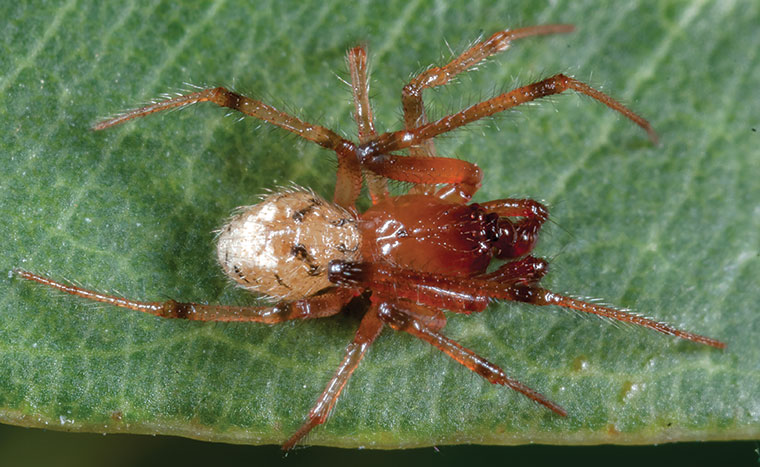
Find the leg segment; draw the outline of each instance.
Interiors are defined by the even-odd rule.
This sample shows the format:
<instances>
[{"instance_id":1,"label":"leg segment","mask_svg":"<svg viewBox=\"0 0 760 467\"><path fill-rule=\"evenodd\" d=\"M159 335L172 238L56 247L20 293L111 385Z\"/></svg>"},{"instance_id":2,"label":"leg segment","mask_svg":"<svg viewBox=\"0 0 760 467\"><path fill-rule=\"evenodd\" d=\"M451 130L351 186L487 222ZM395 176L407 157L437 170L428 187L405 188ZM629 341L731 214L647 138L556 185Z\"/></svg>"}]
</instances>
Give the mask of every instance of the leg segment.
<instances>
[{"instance_id":1,"label":"leg segment","mask_svg":"<svg viewBox=\"0 0 760 467\"><path fill-rule=\"evenodd\" d=\"M440 332L445 326L447 321L445 315L441 309L429 307L417 304L410 301L404 300L403 303L399 301L398 306L407 316L415 322L420 323L432 332ZM381 319L383 319L383 315L381 312ZM383 306L389 306L387 303ZM381 305L381 310L383 309Z\"/></svg>"},{"instance_id":2,"label":"leg segment","mask_svg":"<svg viewBox=\"0 0 760 467\"><path fill-rule=\"evenodd\" d=\"M514 379L508 377L502 369L486 360L470 350L434 330L430 329L403 309L401 304L397 302L379 304L380 319L395 330L406 332L432 345L472 371L483 377L491 383L503 385L521 393L531 399L541 404L561 416L566 416L567 412L561 407L548 399L544 396Z\"/></svg>"},{"instance_id":3,"label":"leg segment","mask_svg":"<svg viewBox=\"0 0 760 467\"><path fill-rule=\"evenodd\" d=\"M382 329L383 324L378 315L377 309L374 304L363 317L354 339L347 347L345 356L326 388L310 411L307 420L282 446L282 450L289 450L310 431L315 427L325 422L330 412L350 377L359 364L365 354Z\"/></svg>"},{"instance_id":4,"label":"leg segment","mask_svg":"<svg viewBox=\"0 0 760 467\"><path fill-rule=\"evenodd\" d=\"M423 90L447 84L459 74L476 65L491 56L507 49L512 40L533 36L573 32L574 26L558 24L536 26L497 32L485 40L475 44L446 65L429 69L412 79L402 90L402 102L405 127L408 131L428 123L422 97ZM417 148L410 148L410 154L414 156L435 156L432 140L425 141Z\"/></svg>"},{"instance_id":5,"label":"leg segment","mask_svg":"<svg viewBox=\"0 0 760 467\"><path fill-rule=\"evenodd\" d=\"M330 281L341 287L369 289L384 296L391 296L421 305L463 313L481 312L486 308L497 291L518 284L531 284L537 282L547 271L546 261L530 256L520 260L504 264L496 271L471 278L423 272L410 269L403 269L387 264L350 262L334 260L328 264L328 276Z\"/></svg>"},{"instance_id":6,"label":"leg segment","mask_svg":"<svg viewBox=\"0 0 760 467\"><path fill-rule=\"evenodd\" d=\"M246 115L254 117L294 133L303 138L314 142L325 148L335 150L346 143L351 144L329 129L316 125L312 125L264 103L230 91L222 87L206 89L190 94L177 97L150 105L143 108L129 111L117 117L100 122L93 127L94 130L102 130L136 118L146 116L158 112L202 102L211 102L219 106L236 110Z\"/></svg>"},{"instance_id":7,"label":"leg segment","mask_svg":"<svg viewBox=\"0 0 760 467\"><path fill-rule=\"evenodd\" d=\"M360 144L366 143L378 136L374 127L372 110L369 100L369 85L366 47L358 46L349 50L347 57L347 62L351 78L351 87L355 109L355 118L357 123L359 140ZM368 171L364 171L365 178L373 204L389 196L386 179Z\"/></svg>"},{"instance_id":8,"label":"leg segment","mask_svg":"<svg viewBox=\"0 0 760 467\"><path fill-rule=\"evenodd\" d=\"M358 128L359 142L363 143L372 139L377 135L374 125L372 109L369 100L369 89L367 56L367 52L365 46L358 46L349 50L347 56L347 62L351 78L351 87L355 110L355 118Z\"/></svg>"},{"instance_id":9,"label":"leg segment","mask_svg":"<svg viewBox=\"0 0 760 467\"><path fill-rule=\"evenodd\" d=\"M504 291L499 298L525 302L537 305L555 305L625 322L636 324L666 334L721 349L725 348L726 344L717 340L677 329L667 324L612 308L599 305L557 294L541 287L522 285L518 285Z\"/></svg>"},{"instance_id":10,"label":"leg segment","mask_svg":"<svg viewBox=\"0 0 760 467\"><path fill-rule=\"evenodd\" d=\"M442 274L425 273L381 264L332 261L328 267L329 281L345 287L363 287L386 296L391 296L430 306L466 313L483 311L492 299L517 301L538 305L555 305L639 325L669 335L718 348L725 348L725 343L711 338L680 330L669 325L619 310L560 295L534 285L547 271L545 260L528 256L520 260L503 266L495 272L472 278L453 277Z\"/></svg>"},{"instance_id":11,"label":"leg segment","mask_svg":"<svg viewBox=\"0 0 760 467\"><path fill-rule=\"evenodd\" d=\"M495 213L502 217L516 217L535 218L542 222L549 218L548 210L543 204L531 199L512 199L508 198L484 202L478 204L487 211Z\"/></svg>"},{"instance_id":12,"label":"leg segment","mask_svg":"<svg viewBox=\"0 0 760 467\"><path fill-rule=\"evenodd\" d=\"M338 157L338 171L334 202L346 208L352 208L361 188L361 171L355 153L355 145L325 127L310 124L264 103L230 91L222 87L217 87L163 101L138 109L129 111L117 117L100 122L93 127L94 130L102 130L145 115L202 102L211 102L222 107L226 107L259 119L289 131L305 139L316 143L325 148L335 151Z\"/></svg>"},{"instance_id":13,"label":"leg segment","mask_svg":"<svg viewBox=\"0 0 760 467\"><path fill-rule=\"evenodd\" d=\"M106 294L55 281L44 276L21 270L14 271L21 277L56 289L66 293L90 300L105 303L119 307L151 314L161 317L203 321L254 322L273 324L289 320L319 318L331 316L337 313L353 298L359 293L355 290L336 288L324 294L290 302L281 302L273 306L262 307L252 306L238 306L210 305L194 303L183 303L170 300L163 302L143 302Z\"/></svg>"},{"instance_id":14,"label":"leg segment","mask_svg":"<svg viewBox=\"0 0 760 467\"><path fill-rule=\"evenodd\" d=\"M381 176L395 180L420 184L445 184L450 186L443 189L437 194L440 198L463 203L469 201L481 185L482 172L476 165L460 159L437 157L419 157L411 156L379 155L374 157L361 159L362 166Z\"/></svg>"},{"instance_id":15,"label":"leg segment","mask_svg":"<svg viewBox=\"0 0 760 467\"><path fill-rule=\"evenodd\" d=\"M649 135L651 140L656 144L658 140L657 135L647 121L610 97L573 78L559 74L536 83L521 87L474 105L457 113L442 118L437 121L412 129L382 134L375 140L361 146L358 151L369 156L387 153L419 145L427 140L478 120L543 97L561 93L567 90L573 90L589 96L622 114L644 129Z\"/></svg>"},{"instance_id":16,"label":"leg segment","mask_svg":"<svg viewBox=\"0 0 760 467\"><path fill-rule=\"evenodd\" d=\"M543 259L532 256L527 256L521 259L502 264L499 268L492 272L476 276L477 279L491 282L495 282L503 285L512 284L533 285L539 282L548 271L548 263Z\"/></svg>"}]
</instances>

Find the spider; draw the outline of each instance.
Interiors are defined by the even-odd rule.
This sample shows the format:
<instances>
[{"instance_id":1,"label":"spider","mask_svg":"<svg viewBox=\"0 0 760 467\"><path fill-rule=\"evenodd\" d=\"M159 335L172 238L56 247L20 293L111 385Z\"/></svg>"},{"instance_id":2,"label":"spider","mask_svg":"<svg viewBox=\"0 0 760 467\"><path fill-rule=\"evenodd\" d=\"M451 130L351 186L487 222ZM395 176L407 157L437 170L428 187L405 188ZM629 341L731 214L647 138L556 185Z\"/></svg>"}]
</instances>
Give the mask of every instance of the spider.
<instances>
[{"instance_id":1,"label":"spider","mask_svg":"<svg viewBox=\"0 0 760 467\"><path fill-rule=\"evenodd\" d=\"M501 199L479 203L469 202L481 185L482 171L475 165L460 159L436 156L433 138L475 121L540 98L572 90L587 95L617 111L644 129L655 144L658 137L647 121L602 92L562 74L509 91L432 122L425 115L422 91L445 84L490 56L507 49L515 39L573 31L573 26L559 24L500 31L477 43L444 66L431 68L414 77L402 90L404 129L380 134L376 132L368 96L367 51L363 45L349 50L347 57L359 142L349 141L329 129L306 122L266 104L217 86L155 103L94 125L98 131L152 113L209 101L275 125L337 153L337 178L332 203L307 189L294 186L268 195L258 204L244 208L220 230L216 251L223 271L241 287L277 301L271 306L229 306L169 301L144 302L96 292L25 271L16 271L20 276L76 296L162 317L194 320L273 323L333 316L359 296L367 306L357 331L335 373L311 409L301 427L281 446L288 451L314 428L325 422L352 373L385 325L421 339L494 384L506 385L563 417L568 413L558 404L506 374L501 368L440 333L447 322L443 310L466 314L483 311L493 300L509 300L538 305L554 305L628 322L716 348L725 348L722 342L624 311L562 295L541 287L540 281L547 271L546 260L530 255L549 212L543 204L530 199ZM355 204L366 180L372 206L360 213ZM411 186L404 195L391 195L386 180L404 181ZM500 265L487 269L493 260L501 260Z\"/></svg>"}]
</instances>

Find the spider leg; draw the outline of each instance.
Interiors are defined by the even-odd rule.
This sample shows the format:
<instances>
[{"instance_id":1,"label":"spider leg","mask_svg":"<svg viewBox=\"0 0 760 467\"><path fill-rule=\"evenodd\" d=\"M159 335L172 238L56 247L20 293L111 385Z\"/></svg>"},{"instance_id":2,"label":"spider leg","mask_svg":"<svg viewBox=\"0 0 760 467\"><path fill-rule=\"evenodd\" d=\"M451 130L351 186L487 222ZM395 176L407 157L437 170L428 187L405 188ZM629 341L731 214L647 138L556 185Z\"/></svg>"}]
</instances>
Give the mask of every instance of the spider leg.
<instances>
[{"instance_id":1,"label":"spider leg","mask_svg":"<svg viewBox=\"0 0 760 467\"><path fill-rule=\"evenodd\" d=\"M549 217L548 209L543 204L531 199L518 199L508 198L495 200L478 203L484 210L498 214L501 217L517 217L534 218L543 222Z\"/></svg>"},{"instance_id":2,"label":"spider leg","mask_svg":"<svg viewBox=\"0 0 760 467\"><path fill-rule=\"evenodd\" d=\"M354 339L348 346L343 360L324 390L310 411L305 422L282 446L282 450L288 450L292 448L308 433L317 426L325 422L330 412L350 377L359 364L372 343L381 332L383 324L378 315L377 307L373 304L362 319Z\"/></svg>"},{"instance_id":3,"label":"spider leg","mask_svg":"<svg viewBox=\"0 0 760 467\"><path fill-rule=\"evenodd\" d=\"M429 328L412 314L403 309L399 302L384 302L379 305L380 319L395 330L408 333L434 346L456 361L492 383L506 386L543 405L554 412L564 417L568 413L561 407L544 396L516 380L507 376L505 372L499 367L481 357L471 350L448 338L436 331Z\"/></svg>"},{"instance_id":4,"label":"spider leg","mask_svg":"<svg viewBox=\"0 0 760 467\"><path fill-rule=\"evenodd\" d=\"M374 125L372 109L369 100L369 87L368 72L367 51L365 46L361 45L349 50L346 58L351 78L351 88L355 109L355 117L358 128L359 142L363 143L372 139L377 135Z\"/></svg>"},{"instance_id":5,"label":"spider leg","mask_svg":"<svg viewBox=\"0 0 760 467\"><path fill-rule=\"evenodd\" d=\"M203 102L211 102L219 106L232 109L267 122L294 133L303 138L316 143L323 147L334 150L342 145L347 141L327 128L308 123L264 103L233 92L223 87L207 89L155 103L139 109L130 110L116 117L102 121L93 126L93 130L102 130L139 117L143 117L154 113L175 108Z\"/></svg>"},{"instance_id":6,"label":"spider leg","mask_svg":"<svg viewBox=\"0 0 760 467\"><path fill-rule=\"evenodd\" d=\"M230 91L223 87L203 89L203 90L152 104L142 108L128 111L123 114L96 124L93 130L102 130L136 118L145 116L158 112L202 102L210 102L222 107L226 107L277 126L328 149L335 151L338 158L337 180L334 198L336 203L351 210L361 190L361 169L355 155L355 145L327 128L306 122L264 103Z\"/></svg>"},{"instance_id":7,"label":"spider leg","mask_svg":"<svg viewBox=\"0 0 760 467\"><path fill-rule=\"evenodd\" d=\"M571 25L557 24L555 25L542 25L496 32L488 38L473 45L450 62L442 67L433 67L421 73L412 79L402 90L402 102L405 127L408 131L428 123L422 96L423 90L447 84L459 74L480 63L489 57L505 50L510 46L512 40L533 36L572 32L575 28ZM432 140L426 140L417 147L410 148L410 156L420 156L435 157L435 148Z\"/></svg>"},{"instance_id":8,"label":"spider leg","mask_svg":"<svg viewBox=\"0 0 760 467\"><path fill-rule=\"evenodd\" d=\"M446 116L434 122L426 124L416 128L381 134L376 140L360 145L358 152L365 157L371 157L377 154L385 154L395 151L420 145L427 140L478 120L543 97L561 93L568 90L574 90L593 98L625 116L645 130L656 145L659 137L647 121L617 101L603 93L579 81L561 74L559 74L532 84L521 87L474 105L457 113Z\"/></svg>"},{"instance_id":9,"label":"spider leg","mask_svg":"<svg viewBox=\"0 0 760 467\"><path fill-rule=\"evenodd\" d=\"M548 265L546 260L529 255L521 259L508 262L503 264L497 269L489 273L482 274L475 277L476 279L499 283L502 286L510 284L525 284L532 285L538 283L548 271Z\"/></svg>"},{"instance_id":10,"label":"spider leg","mask_svg":"<svg viewBox=\"0 0 760 467\"><path fill-rule=\"evenodd\" d=\"M604 317L635 324L666 334L721 349L725 348L726 344L718 340L678 329L664 323L620 310L561 295L540 287L532 285L519 284L506 289L499 298L524 302L536 305L554 305L575 310L594 314Z\"/></svg>"},{"instance_id":11,"label":"spider leg","mask_svg":"<svg viewBox=\"0 0 760 467\"><path fill-rule=\"evenodd\" d=\"M174 318L203 321L254 322L272 324L290 320L328 317L338 313L357 293L354 289L335 288L323 294L289 302L280 302L273 306L232 306L177 302L173 300L158 302L137 301L103 293L56 281L44 276L21 270L15 270L16 274L25 279L45 285L66 293L90 300L105 303L119 307L147 313L166 318Z\"/></svg>"},{"instance_id":12,"label":"spider leg","mask_svg":"<svg viewBox=\"0 0 760 467\"><path fill-rule=\"evenodd\" d=\"M528 255L520 260L503 265L496 272L469 278L422 272L400 268L385 264L332 261L327 268L330 281L344 287L364 287L384 295L412 301L417 303L461 313L479 312L484 310L491 299L497 299L523 302L535 305L555 305L639 325L666 334L717 348L725 348L726 344L711 338L678 329L670 325L627 312L557 294L534 284L547 272L546 261Z\"/></svg>"},{"instance_id":13,"label":"spider leg","mask_svg":"<svg viewBox=\"0 0 760 467\"><path fill-rule=\"evenodd\" d=\"M445 315L441 309L422 305L406 300L399 301L399 308L402 308L403 312L416 322L419 322L432 332L439 332L444 328L447 322ZM381 313L381 319L383 319L383 314ZM404 306L400 306L402 302Z\"/></svg>"},{"instance_id":14,"label":"spider leg","mask_svg":"<svg viewBox=\"0 0 760 467\"><path fill-rule=\"evenodd\" d=\"M471 199L474 194L481 186L482 172L477 165L460 159L440 157L401 156L389 154L382 154L360 159L362 166L383 177L399 181L425 185L447 184L436 196L455 202L465 203Z\"/></svg>"},{"instance_id":15,"label":"spider leg","mask_svg":"<svg viewBox=\"0 0 760 467\"><path fill-rule=\"evenodd\" d=\"M328 266L328 277L331 282L341 287L369 289L384 296L391 296L421 305L463 313L481 312L486 309L493 295L510 286L519 283L532 284L538 281L547 272L546 261L530 256L502 265L496 271L474 277L462 277L400 268L386 263L331 261Z\"/></svg>"},{"instance_id":16,"label":"spider leg","mask_svg":"<svg viewBox=\"0 0 760 467\"><path fill-rule=\"evenodd\" d=\"M402 101L405 129L410 130L424 125L428 123L422 96L423 90L447 84L459 74L475 66L494 54L504 51L510 46L512 40L533 36L572 32L575 28L571 25L558 24L556 25L543 25L496 32L487 39L475 44L444 66L431 68L414 77L402 90ZM420 157L436 157L434 139L428 139L421 142L419 146L414 146L409 149L411 156ZM443 199L451 199L453 187L445 187L436 194L434 185L418 185L410 189L410 193L425 194L434 194Z\"/></svg>"},{"instance_id":17,"label":"spider leg","mask_svg":"<svg viewBox=\"0 0 760 467\"><path fill-rule=\"evenodd\" d=\"M374 125L372 109L369 100L369 86L367 56L366 46L360 45L349 50L346 58L351 78L351 87L355 111L354 115L358 129L359 142L362 144L374 139L377 135ZM373 204L389 196L386 178L365 170L364 175Z\"/></svg>"}]
</instances>

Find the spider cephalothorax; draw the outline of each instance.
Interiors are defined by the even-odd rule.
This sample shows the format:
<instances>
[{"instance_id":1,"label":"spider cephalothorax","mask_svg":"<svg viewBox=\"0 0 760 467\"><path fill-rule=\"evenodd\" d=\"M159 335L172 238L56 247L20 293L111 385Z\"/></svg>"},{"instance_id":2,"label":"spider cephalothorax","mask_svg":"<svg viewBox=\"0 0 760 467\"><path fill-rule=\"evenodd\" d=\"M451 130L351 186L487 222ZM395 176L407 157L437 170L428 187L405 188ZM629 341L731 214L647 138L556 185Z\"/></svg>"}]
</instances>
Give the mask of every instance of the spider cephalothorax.
<instances>
[{"instance_id":1,"label":"spider cephalothorax","mask_svg":"<svg viewBox=\"0 0 760 467\"><path fill-rule=\"evenodd\" d=\"M596 99L644 128L654 142L657 137L648 122L611 98L581 82L560 74L500 95L433 122L426 121L421 91L445 84L456 75L509 46L512 40L535 35L570 32L572 25L548 25L499 32L474 45L445 66L432 68L414 78L403 90L404 130L377 135L368 98L366 49L359 47L349 50L348 61L360 141L350 141L323 127L312 125L260 102L222 88L206 89L129 112L94 126L99 130L155 112L208 101L276 125L335 152L338 159L337 180L332 203L306 189L291 188L267 196L259 204L240 210L218 234L218 255L223 271L241 286L279 301L272 306L232 306L174 302L143 302L94 292L24 271L17 274L75 295L163 317L210 321L245 321L267 323L332 316L357 296L364 296L369 305L339 367L308 415L307 420L282 446L289 450L314 427L324 422L349 378L384 325L422 339L493 383L509 386L560 415L567 415L563 408L506 374L503 370L440 333L447 322L442 310L461 313L482 312L491 300L512 300L538 305L556 305L633 323L717 348L726 346L722 342L616 309L557 294L538 285L548 268L545 261L530 255L548 213L543 205L530 199L503 199L468 205L483 177L478 167L463 160L436 156L432 138L474 121L534 100L571 89ZM392 196L386 188L386 178L414 184L405 195ZM354 206L365 180L373 205L361 214ZM493 259L503 260L502 264L489 268Z\"/></svg>"}]
</instances>

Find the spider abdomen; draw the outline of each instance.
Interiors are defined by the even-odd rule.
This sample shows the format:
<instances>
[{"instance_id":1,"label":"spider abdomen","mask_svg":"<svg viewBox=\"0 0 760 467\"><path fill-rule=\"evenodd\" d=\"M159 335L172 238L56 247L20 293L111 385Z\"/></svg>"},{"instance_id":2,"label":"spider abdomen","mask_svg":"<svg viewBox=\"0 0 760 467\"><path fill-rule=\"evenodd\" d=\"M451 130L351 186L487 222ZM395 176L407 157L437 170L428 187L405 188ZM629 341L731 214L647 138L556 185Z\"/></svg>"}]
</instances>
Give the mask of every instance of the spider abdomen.
<instances>
[{"instance_id":1,"label":"spider abdomen","mask_svg":"<svg viewBox=\"0 0 760 467\"><path fill-rule=\"evenodd\" d=\"M306 297L332 285L327 278L327 265L332 260L357 261L360 257L360 233L354 216L346 210L321 198L310 190L294 188L269 195L258 204L244 208L222 228L218 238L217 251L218 259L226 274L246 289L283 300L294 300Z\"/></svg>"},{"instance_id":2,"label":"spider abdomen","mask_svg":"<svg viewBox=\"0 0 760 467\"><path fill-rule=\"evenodd\" d=\"M366 261L376 261L387 262L396 266L431 273L444 273L454 276L471 276L485 271L492 258L492 245L497 231L498 215L487 213L476 204L456 204L428 195L406 195L395 197L390 197L375 205L362 214L359 224L362 232L362 255Z\"/></svg>"}]
</instances>

